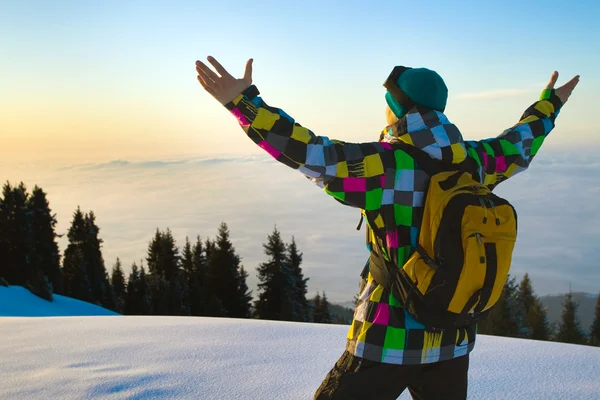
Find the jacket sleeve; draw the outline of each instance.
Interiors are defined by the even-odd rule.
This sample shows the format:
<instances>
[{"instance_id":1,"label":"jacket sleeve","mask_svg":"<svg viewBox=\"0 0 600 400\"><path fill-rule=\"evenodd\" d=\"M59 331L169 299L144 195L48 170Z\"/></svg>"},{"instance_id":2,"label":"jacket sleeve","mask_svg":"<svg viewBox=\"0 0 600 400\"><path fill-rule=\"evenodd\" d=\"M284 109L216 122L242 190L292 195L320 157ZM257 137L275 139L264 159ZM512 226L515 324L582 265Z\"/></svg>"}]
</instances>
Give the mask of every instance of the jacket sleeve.
<instances>
[{"instance_id":1,"label":"jacket sleeve","mask_svg":"<svg viewBox=\"0 0 600 400\"><path fill-rule=\"evenodd\" d=\"M397 164L396 157L407 156L403 151L394 151L388 143L373 142L369 143L348 143L323 136L318 136L308 129L302 126L282 110L268 106L259 95L258 89L253 85L225 106L237 118L239 123L250 139L279 162L299 171L332 196L344 204L368 210L378 209L381 205L387 176L393 176ZM387 182L393 189L393 182Z\"/></svg>"},{"instance_id":2,"label":"jacket sleeve","mask_svg":"<svg viewBox=\"0 0 600 400\"><path fill-rule=\"evenodd\" d=\"M476 161L480 168L482 182L492 189L500 183L522 171L526 170L547 136L555 126L555 120L561 109L562 103L553 90L544 90L539 100L526 110L517 124L506 130L499 137L477 141L466 141L468 153Z\"/></svg>"}]
</instances>

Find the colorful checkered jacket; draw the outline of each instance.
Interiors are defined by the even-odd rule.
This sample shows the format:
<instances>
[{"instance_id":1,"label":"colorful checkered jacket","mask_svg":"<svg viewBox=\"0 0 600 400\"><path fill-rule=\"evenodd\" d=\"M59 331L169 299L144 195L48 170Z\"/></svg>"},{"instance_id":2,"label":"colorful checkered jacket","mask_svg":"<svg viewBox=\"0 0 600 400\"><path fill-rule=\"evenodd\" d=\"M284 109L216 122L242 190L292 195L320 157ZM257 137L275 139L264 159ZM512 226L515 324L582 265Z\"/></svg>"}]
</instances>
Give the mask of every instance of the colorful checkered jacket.
<instances>
[{"instance_id":1,"label":"colorful checkered jacket","mask_svg":"<svg viewBox=\"0 0 600 400\"><path fill-rule=\"evenodd\" d=\"M424 196L430 179L407 153L393 146L394 141L401 141L422 149L432 157L455 164L471 157L476 161L482 182L492 188L508 178L526 169L553 126L562 104L553 91L545 90L540 100L526 110L520 122L496 138L479 141L464 141L460 132L443 113L416 107L396 123L385 128L378 142L364 143L348 143L319 136L297 123L282 110L268 106L262 99L257 88L252 86L225 106L237 119L242 128L253 141L278 161L298 170L342 203L359 208L367 219L367 245L369 249L375 233L386 238L386 251L398 265L403 265L415 249L423 212ZM476 328L429 332L402 309L402 304L372 278L368 271L368 265L347 340L347 350L357 356L375 361L396 364L423 364L446 360L467 354L474 348Z\"/></svg>"}]
</instances>

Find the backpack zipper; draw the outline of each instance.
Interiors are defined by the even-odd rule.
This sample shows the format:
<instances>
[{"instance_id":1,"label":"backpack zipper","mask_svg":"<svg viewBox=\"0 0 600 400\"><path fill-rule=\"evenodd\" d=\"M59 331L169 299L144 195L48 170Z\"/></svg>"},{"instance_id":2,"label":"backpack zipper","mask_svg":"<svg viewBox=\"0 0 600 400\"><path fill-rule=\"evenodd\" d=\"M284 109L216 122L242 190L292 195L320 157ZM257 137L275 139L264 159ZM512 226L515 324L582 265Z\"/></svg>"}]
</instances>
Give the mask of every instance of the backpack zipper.
<instances>
[{"instance_id":1,"label":"backpack zipper","mask_svg":"<svg viewBox=\"0 0 600 400\"><path fill-rule=\"evenodd\" d=\"M486 204L485 203L484 197L479 197L479 202L481 206L485 209L485 212L483 220L483 224L487 224L487 218L488 208Z\"/></svg>"},{"instance_id":2,"label":"backpack zipper","mask_svg":"<svg viewBox=\"0 0 600 400\"><path fill-rule=\"evenodd\" d=\"M477 241L479 245L480 261L481 264L485 263L485 258L483 248L483 244L482 237L486 237L485 236L478 232L476 232L468 236L468 238L475 237L476 237Z\"/></svg>"},{"instance_id":3,"label":"backpack zipper","mask_svg":"<svg viewBox=\"0 0 600 400\"><path fill-rule=\"evenodd\" d=\"M492 209L494 214L495 220L496 225L500 225L500 221L498 217L496 207L494 203L491 199L487 198L489 204Z\"/></svg>"}]
</instances>

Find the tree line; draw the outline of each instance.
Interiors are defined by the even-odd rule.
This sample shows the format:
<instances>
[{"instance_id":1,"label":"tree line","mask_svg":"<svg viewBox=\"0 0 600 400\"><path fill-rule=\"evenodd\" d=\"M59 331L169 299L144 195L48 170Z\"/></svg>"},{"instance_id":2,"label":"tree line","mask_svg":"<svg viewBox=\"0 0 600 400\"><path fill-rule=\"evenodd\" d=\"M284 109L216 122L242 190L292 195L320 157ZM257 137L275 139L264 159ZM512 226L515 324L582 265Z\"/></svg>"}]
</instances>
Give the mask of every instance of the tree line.
<instances>
[{"instance_id":1,"label":"tree line","mask_svg":"<svg viewBox=\"0 0 600 400\"><path fill-rule=\"evenodd\" d=\"M234 248L226 222L221 224L215 239L197 237L191 242L187 237L183 248L179 248L170 230L157 230L149 243L145 259L131 265L131 271L126 278L121 261L117 259L109 275L102 254L102 241L93 211L85 213L79 208L75 211L67 234L68 244L62 258L56 240L59 236L55 231L57 220L50 208L46 193L36 185L30 195L22 182L18 187L5 183L0 198L0 284L25 286L33 293L49 301L55 293L93 303L126 315L173 315L247 318L326 323L346 323L350 322L332 315L326 293L318 293L313 299L307 299L307 278L302 274L302 255L293 237L290 243L285 243L276 227L262 246L266 260L257 267L258 293L255 299L246 282L249 275ZM514 277L509 277L498 302L478 327L478 333L600 346L600 295L597 301L594 321L587 336L576 317L577 304L569 293L565 296L561 321L557 326L549 323L544 306L534 291L530 277L526 274L518 285Z\"/></svg>"},{"instance_id":2,"label":"tree line","mask_svg":"<svg viewBox=\"0 0 600 400\"><path fill-rule=\"evenodd\" d=\"M117 259L109 275L102 254L102 244L95 214L91 211L85 213L79 208L75 211L67 234L68 244L62 257L56 240L59 236L55 230L57 220L51 210L45 192L36 186L30 195L22 182L18 187L6 182L0 200L0 283L23 286L42 298L51 301L54 293L89 302L126 315L168 315L248 318L327 323L341 322L331 315L326 294L318 294L312 299L307 299L307 278L302 274L302 255L293 237L290 243L284 243L276 226L263 246L267 260L258 266L258 295L255 300L247 285L248 274L230 239L230 233L226 223L220 225L216 238L202 240L198 235L192 243L187 237L182 249L178 247L170 229L158 230L149 242L145 259L131 265L131 271L126 278L121 261Z\"/></svg>"},{"instance_id":3,"label":"tree line","mask_svg":"<svg viewBox=\"0 0 600 400\"><path fill-rule=\"evenodd\" d=\"M515 277L509 277L498 301L485 318L478 326L478 333L491 335L579 344L585 344L600 346L600 294L598 297L595 309L595 317L587 335L582 327L577 317L578 303L574 300L571 293L567 293L564 298L561 319L557 325L549 323L545 309L539 297L535 294L531 280L527 272L518 285Z\"/></svg>"}]
</instances>

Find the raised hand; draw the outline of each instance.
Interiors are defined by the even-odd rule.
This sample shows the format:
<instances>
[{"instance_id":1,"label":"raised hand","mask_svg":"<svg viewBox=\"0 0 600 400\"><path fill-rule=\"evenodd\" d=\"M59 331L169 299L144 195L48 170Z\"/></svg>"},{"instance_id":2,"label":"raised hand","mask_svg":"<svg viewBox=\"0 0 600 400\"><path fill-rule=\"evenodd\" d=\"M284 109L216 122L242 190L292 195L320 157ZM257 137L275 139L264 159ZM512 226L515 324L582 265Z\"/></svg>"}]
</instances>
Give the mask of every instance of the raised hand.
<instances>
[{"instance_id":1,"label":"raised hand","mask_svg":"<svg viewBox=\"0 0 600 400\"><path fill-rule=\"evenodd\" d=\"M568 82L559 88L555 89L555 93L559 98L564 105L569 98L572 92L579 82L580 75L577 75ZM559 74L556 70L552 75L545 89L553 89L558 79Z\"/></svg>"},{"instance_id":2,"label":"raised hand","mask_svg":"<svg viewBox=\"0 0 600 400\"><path fill-rule=\"evenodd\" d=\"M200 61L196 61L196 70L198 74L197 78L204 89L223 105L227 104L252 85L252 67L253 59L249 59L246 64L245 72L243 78L239 79L234 78L217 60L210 56L207 59L215 69L217 74L206 65Z\"/></svg>"}]
</instances>

